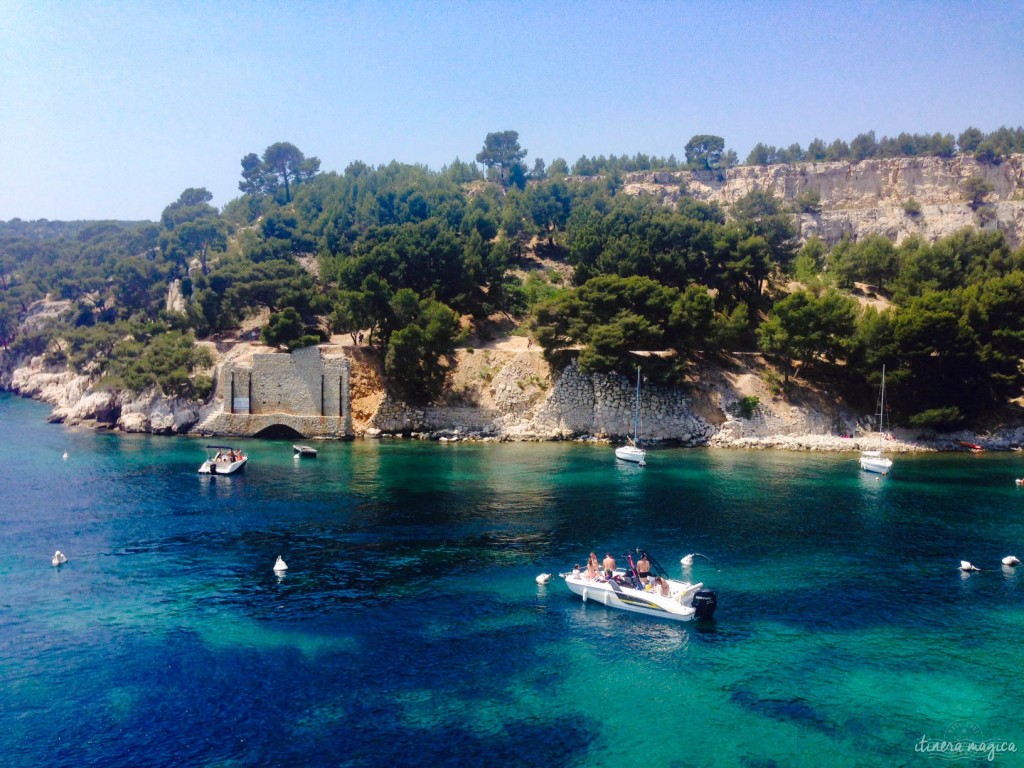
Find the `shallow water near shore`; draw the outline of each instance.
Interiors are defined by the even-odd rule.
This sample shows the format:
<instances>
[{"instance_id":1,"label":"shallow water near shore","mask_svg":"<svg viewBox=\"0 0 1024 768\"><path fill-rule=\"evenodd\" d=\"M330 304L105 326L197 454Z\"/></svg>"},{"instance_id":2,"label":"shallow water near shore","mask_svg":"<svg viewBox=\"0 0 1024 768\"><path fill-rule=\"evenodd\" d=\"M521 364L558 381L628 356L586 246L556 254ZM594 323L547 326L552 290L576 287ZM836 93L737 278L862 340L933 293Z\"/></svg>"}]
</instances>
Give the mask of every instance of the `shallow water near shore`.
<instances>
[{"instance_id":1,"label":"shallow water near shore","mask_svg":"<svg viewBox=\"0 0 1024 768\"><path fill-rule=\"evenodd\" d=\"M444 444L401 441L321 442L316 460L295 460L288 441L241 441L251 458L244 476L212 478L196 474L207 440L117 435L45 424L46 406L0 394L0 691L0 753L11 765L370 766L390 765L683 766L929 765L945 761L916 749L922 737L1024 744L1016 687L1024 661L1024 573L999 566L1005 554L1024 556L1024 491L1013 483L1024 471L1021 454L898 456L891 477L860 473L855 455L678 449L650 451L645 469L614 462L611 447L569 444ZM684 553L699 552L690 574L719 592L715 622L674 624L582 603L556 578L539 587L534 576L568 570L591 552L620 554L641 545L678 577ZM999 753L994 764L1021 765L1018 753ZM985 570L967 576L956 569L963 558ZM271 572L278 554L290 565L283 577ZM60 569L49 564L56 548L70 558Z\"/></svg>"}]
</instances>

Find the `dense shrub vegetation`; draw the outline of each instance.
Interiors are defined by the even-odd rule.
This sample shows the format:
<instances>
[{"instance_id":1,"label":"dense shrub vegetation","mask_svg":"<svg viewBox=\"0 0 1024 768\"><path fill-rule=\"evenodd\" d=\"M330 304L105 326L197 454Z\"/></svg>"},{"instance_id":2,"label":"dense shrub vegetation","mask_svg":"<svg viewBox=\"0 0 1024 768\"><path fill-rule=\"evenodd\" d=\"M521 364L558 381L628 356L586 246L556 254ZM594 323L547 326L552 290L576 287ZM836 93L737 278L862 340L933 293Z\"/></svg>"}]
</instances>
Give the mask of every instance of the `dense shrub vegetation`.
<instances>
[{"instance_id":1,"label":"dense shrub vegetation","mask_svg":"<svg viewBox=\"0 0 1024 768\"><path fill-rule=\"evenodd\" d=\"M882 364L888 367L891 399L904 423L949 427L984 416L1021 393L1024 347L1024 251L1011 249L999 232L967 230L934 243L869 237L828 247L818 240L798 244L792 210L816 212L821 200L810 194L790 204L754 191L725 209L683 197L675 208L617 193L622 171L687 168L715 174L737 163L720 136L696 135L684 146L685 161L647 156L580 158L571 169L563 159L528 162L514 130L489 134L474 164L457 159L439 171L395 162L374 168L355 161L342 172L320 172L320 161L283 142L243 157L239 197L218 212L205 188L188 188L163 211L158 222L0 222L0 346L18 354L41 353L116 386L201 397L209 393L209 358L194 339L231 332L260 310L270 314L261 332L264 343L289 350L316 343L333 333L359 333L378 350L389 388L410 401L428 401L441 393L454 350L467 333L501 317L517 319L556 366L577 355L583 370L627 372L638 364L658 380L678 381L695 359L758 349L778 364L785 377L813 377L860 403L868 403ZM757 146L747 163L969 153L988 163L1024 148L1022 129L983 134L971 128L960 135L908 136L876 141L873 132L827 146L817 139L806 149ZM45 297L67 300L71 309L47 329L24 322L34 302ZM167 310L168 286L177 280L186 311ZM963 192L982 211L988 191L983 185ZM906 215L920 213L917 201L907 200Z\"/></svg>"}]
</instances>

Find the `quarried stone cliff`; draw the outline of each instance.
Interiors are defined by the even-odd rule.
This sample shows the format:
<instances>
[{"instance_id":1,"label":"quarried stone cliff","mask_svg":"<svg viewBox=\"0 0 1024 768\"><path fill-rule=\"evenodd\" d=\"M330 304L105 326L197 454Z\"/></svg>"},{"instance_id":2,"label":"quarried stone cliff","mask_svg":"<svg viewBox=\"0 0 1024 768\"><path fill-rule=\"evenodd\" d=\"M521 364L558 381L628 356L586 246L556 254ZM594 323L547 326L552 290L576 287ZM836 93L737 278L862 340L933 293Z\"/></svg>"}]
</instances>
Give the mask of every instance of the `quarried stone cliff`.
<instances>
[{"instance_id":1,"label":"quarried stone cliff","mask_svg":"<svg viewBox=\"0 0 1024 768\"><path fill-rule=\"evenodd\" d=\"M799 215L800 236L803 240L816 235L832 245L844 236L859 237L868 234L880 234L897 242L916 233L930 242L968 227L1003 231L1014 247L1024 242L1024 155L1013 155L997 165L980 163L972 157L870 159L859 162L827 162L764 166L739 166L723 172L642 172L626 174L623 192L634 195L651 195L668 204L674 204L684 194L700 200L718 203L726 207L753 190L765 191L792 202L807 191L820 194L820 213ZM966 182L976 176L993 187L981 211L967 196Z\"/></svg>"},{"instance_id":2,"label":"quarried stone cliff","mask_svg":"<svg viewBox=\"0 0 1024 768\"><path fill-rule=\"evenodd\" d=\"M370 423L369 433L390 432L436 433L451 437L472 435L511 440L542 440L587 437L602 439L621 439L633 433L635 381L616 375L582 373L574 360L562 371L552 372L538 351L507 351L461 352L453 379L454 385L444 404L419 408L386 399ZM694 409L689 389L646 384L641 388L640 413L643 439L689 445L704 445L718 429Z\"/></svg>"}]
</instances>

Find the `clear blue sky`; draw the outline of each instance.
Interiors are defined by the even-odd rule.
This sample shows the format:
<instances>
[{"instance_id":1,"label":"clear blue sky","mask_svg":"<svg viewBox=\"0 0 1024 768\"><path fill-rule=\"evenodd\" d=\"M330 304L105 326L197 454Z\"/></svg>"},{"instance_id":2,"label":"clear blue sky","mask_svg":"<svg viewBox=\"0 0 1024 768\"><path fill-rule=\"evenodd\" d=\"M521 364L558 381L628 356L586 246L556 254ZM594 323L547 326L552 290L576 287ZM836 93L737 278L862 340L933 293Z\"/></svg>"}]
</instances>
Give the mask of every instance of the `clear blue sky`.
<instances>
[{"instance_id":1,"label":"clear blue sky","mask_svg":"<svg viewBox=\"0 0 1024 768\"><path fill-rule=\"evenodd\" d=\"M396 160L439 168L457 157L472 161L489 131L518 130L528 161L610 154L684 155L683 146L694 133L717 134L744 159L757 141L778 145L852 137L872 128L878 134L960 132L971 125L986 131L1024 124L1024 4L1018 0L963 2L568 2L176 2L0 0L0 146L3 160L0 219L153 219L187 187L207 187L220 207L238 195L241 156L284 140L321 159L323 170L341 171L355 159L374 165Z\"/></svg>"}]
</instances>

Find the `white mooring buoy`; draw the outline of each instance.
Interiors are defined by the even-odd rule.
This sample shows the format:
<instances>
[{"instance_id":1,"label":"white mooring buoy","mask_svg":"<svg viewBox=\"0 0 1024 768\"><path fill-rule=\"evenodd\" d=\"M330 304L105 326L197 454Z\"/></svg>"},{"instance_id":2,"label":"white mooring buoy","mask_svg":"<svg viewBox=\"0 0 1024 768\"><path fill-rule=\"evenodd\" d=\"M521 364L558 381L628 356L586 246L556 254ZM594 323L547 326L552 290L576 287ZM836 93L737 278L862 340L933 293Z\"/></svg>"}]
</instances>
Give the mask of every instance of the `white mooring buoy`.
<instances>
[{"instance_id":1,"label":"white mooring buoy","mask_svg":"<svg viewBox=\"0 0 1024 768\"><path fill-rule=\"evenodd\" d=\"M273 568L274 572L281 572L285 571L289 568L286 563L281 556L278 556Z\"/></svg>"}]
</instances>

